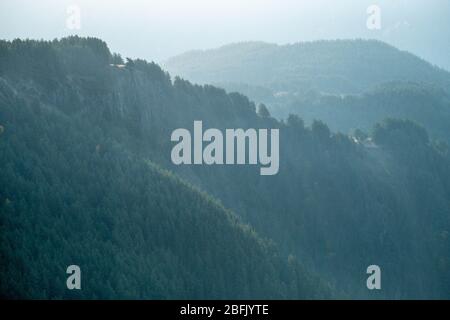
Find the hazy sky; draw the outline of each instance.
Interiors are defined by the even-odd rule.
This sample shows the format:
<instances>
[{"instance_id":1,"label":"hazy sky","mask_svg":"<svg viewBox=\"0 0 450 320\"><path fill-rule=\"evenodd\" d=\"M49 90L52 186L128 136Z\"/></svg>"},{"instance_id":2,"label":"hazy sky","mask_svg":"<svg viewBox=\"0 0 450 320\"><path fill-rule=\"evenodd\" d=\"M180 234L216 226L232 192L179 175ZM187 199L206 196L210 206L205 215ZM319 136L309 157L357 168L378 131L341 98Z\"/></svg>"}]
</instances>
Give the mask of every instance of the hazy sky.
<instances>
[{"instance_id":1,"label":"hazy sky","mask_svg":"<svg viewBox=\"0 0 450 320\"><path fill-rule=\"evenodd\" d=\"M282 44L308 40L347 38L376 38L392 44L402 49L410 51L434 63L450 70L450 0L338 0L135 0L52 0L0 0L0 39L24 38L51 39L74 34L99 37L107 41L112 51L119 52L124 56L144 58L148 60L160 61L188 50L211 48L232 42L258 40ZM381 30L369 30L366 25L368 15L366 11L369 5L378 5L381 11ZM69 29L66 24L69 17L67 10L71 5L76 5L80 10L81 29Z\"/></svg>"}]
</instances>

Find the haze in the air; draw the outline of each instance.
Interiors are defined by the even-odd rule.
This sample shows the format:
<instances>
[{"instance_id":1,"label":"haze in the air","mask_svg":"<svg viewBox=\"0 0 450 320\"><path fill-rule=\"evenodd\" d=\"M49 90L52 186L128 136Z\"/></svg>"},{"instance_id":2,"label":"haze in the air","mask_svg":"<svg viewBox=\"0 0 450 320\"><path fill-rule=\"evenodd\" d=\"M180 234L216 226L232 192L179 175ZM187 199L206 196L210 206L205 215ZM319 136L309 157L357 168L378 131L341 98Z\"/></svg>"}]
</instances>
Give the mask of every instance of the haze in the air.
<instances>
[{"instance_id":1,"label":"haze in the air","mask_svg":"<svg viewBox=\"0 0 450 320\"><path fill-rule=\"evenodd\" d=\"M23 38L52 39L74 34L85 36L94 36L104 39L110 46L113 51L117 51L126 56L137 57L159 61L188 50L212 48L232 42L249 41L257 40L282 44L309 40L347 38L376 38L394 45L399 48L410 51L442 67L450 69L450 60L447 55L450 50L450 1L444 0L421 1L417 0L380 0L344 1L324 0L315 1L283 0L153 0L149 1L129 0L108 1L104 0L94 1L81 0L61 1L2 0L0 4L0 38L5 39ZM368 15L366 11L370 5L378 5L381 11L381 30L369 30L366 25ZM79 6L81 15L81 29L67 29L68 8L72 5Z\"/></svg>"}]
</instances>

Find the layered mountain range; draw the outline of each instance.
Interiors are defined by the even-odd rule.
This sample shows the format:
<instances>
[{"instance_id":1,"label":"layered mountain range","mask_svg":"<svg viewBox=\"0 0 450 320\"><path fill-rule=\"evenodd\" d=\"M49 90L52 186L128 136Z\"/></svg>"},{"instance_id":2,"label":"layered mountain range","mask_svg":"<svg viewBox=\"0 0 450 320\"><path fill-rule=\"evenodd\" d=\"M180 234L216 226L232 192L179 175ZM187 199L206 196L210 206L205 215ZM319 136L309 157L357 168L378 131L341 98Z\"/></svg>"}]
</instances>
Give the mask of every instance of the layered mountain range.
<instances>
[{"instance_id":1,"label":"layered mountain range","mask_svg":"<svg viewBox=\"0 0 450 320\"><path fill-rule=\"evenodd\" d=\"M156 64L137 59L124 62L120 56L110 52L105 42L94 38L71 37L52 41L17 40L0 42L0 292L6 298L291 298L448 298L450 290L450 158L448 146L434 139L425 128L407 119L380 119L367 134L349 135L332 130L322 121L312 120L308 124L295 112L279 121L243 94L208 85L198 85L178 77L173 78ZM280 130L280 171L274 176L260 176L258 168L253 166L173 165L170 156L172 147L171 132L178 128L191 128L195 120L202 120L205 128L276 128ZM65 267L78 264L83 272L83 290L67 291ZM383 290L371 291L366 288L367 266L377 264L383 272ZM385 75L393 71L383 65L375 78L349 87L350 91L364 90L379 79L397 80ZM425 76L426 63L405 63L403 72ZM447 82L445 71L430 68L430 77L439 74L437 86ZM265 85L254 78L248 77L252 85ZM235 69L245 77L246 67ZM333 53L344 56L346 51Z\"/></svg>"}]
</instances>

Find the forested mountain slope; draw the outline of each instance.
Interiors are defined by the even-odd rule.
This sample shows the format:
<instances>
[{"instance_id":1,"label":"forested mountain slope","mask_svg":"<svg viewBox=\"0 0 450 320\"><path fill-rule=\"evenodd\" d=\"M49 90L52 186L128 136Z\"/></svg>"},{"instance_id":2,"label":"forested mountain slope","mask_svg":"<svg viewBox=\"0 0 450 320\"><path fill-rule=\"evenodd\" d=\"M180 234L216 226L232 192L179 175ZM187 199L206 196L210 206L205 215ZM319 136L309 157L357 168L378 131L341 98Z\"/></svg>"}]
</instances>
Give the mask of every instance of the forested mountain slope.
<instances>
[{"instance_id":1,"label":"forested mountain slope","mask_svg":"<svg viewBox=\"0 0 450 320\"><path fill-rule=\"evenodd\" d=\"M198 86L178 78L173 80L155 64L139 60L128 60L125 65L109 65L121 59L110 54L105 43L95 39L68 38L52 42L20 41L0 43L0 76L2 80L2 114L0 122L4 129L0 140L10 163L2 173L2 224L17 223L4 208L24 196L22 192L7 193L9 188L17 191L23 176L50 186L59 181L67 186L72 198L63 198L62 204L81 201L81 208L69 212L85 211L89 219L107 219L100 231L82 228L105 246L111 242L111 228L117 224L120 232L131 237L146 230L146 211L156 215L149 228L168 218L168 233L174 232L172 240L161 239L155 243L172 250L175 262L187 247L200 256L185 268L189 274L198 272L199 259L209 259L199 277L199 289L181 296L204 297L204 286L229 283L228 271L260 264L263 269L254 275L262 289L242 275L242 281L232 283L251 286L247 291L226 289L216 296L252 297L278 295L315 297L328 294L321 282L331 284L336 297L371 298L448 298L450 283L450 198L450 164L448 147L434 143L423 128L407 121L389 120L375 127L372 140L354 140L342 134L333 134L324 123L316 121L308 128L298 116L291 116L284 122L277 121L263 112L257 113L254 103L244 96L210 86ZM273 176L260 176L256 166L174 166L170 159L171 148L170 133L177 128L192 129L193 120L203 120L204 128L280 128L280 172ZM239 226L232 228L226 210L185 185L144 164L147 160L169 170L216 198L264 237L272 239L280 249L278 258L261 244L258 236L251 236ZM30 172L43 170L40 163L28 163L15 148L24 144L9 141L16 131L31 142L25 142L37 149L42 144L55 149L45 167L48 172L39 179L30 178ZM383 291L375 292L366 289L366 267L372 264L379 264L383 271ZM62 222L66 219L61 210L50 211L44 207L52 204L52 197L45 201L33 201L18 210L21 214L42 205L44 214L58 214ZM19 233L1 241L14 248L23 241L34 241L35 237ZM35 130L19 124L21 109L42 133L31 135ZM213 255L216 249L236 251L224 266L217 265L225 261ZM211 285L210 273L217 269L225 275ZM128 218L109 220L109 207ZM40 234L57 234L57 228L48 223ZM287 259L303 271L285 272ZM21 250L30 250L30 243L4 261L21 257ZM136 256L145 259L147 251L136 245ZM191 226L185 232L198 240L175 235L187 226ZM45 159L45 152L36 149L36 160ZM57 116L55 120L42 120L42 113ZM114 198L100 197L108 190L114 191ZM49 124L64 123L56 133ZM132 239L118 247L126 248L137 240ZM177 288L161 297L177 296ZM124 220L133 226L125 229L120 221ZM126 268L133 268L140 263L129 262ZM97 260L85 257L87 264ZM1 271L11 273L11 266ZM19 176L12 180L6 174ZM124 274L125 266L116 273ZM238 237L249 239L239 243ZM168 273L165 263L160 267ZM199 245L190 247L191 240ZM155 191L146 194L147 187ZM63 172L58 166L68 167ZM63 131L68 127L67 138ZM79 171L76 165L80 156Z\"/></svg>"},{"instance_id":2,"label":"forested mountain slope","mask_svg":"<svg viewBox=\"0 0 450 320\"><path fill-rule=\"evenodd\" d=\"M31 58L29 68L37 67L39 71L29 77L19 73L12 73L14 81L0 79L0 296L4 298L30 298L170 299L318 298L330 297L330 290L315 277L306 272L295 259L281 256L274 245L259 236L233 213L222 206L218 201L134 153L116 136L129 136L128 132L107 121L100 126L90 119L90 115L57 101L58 98L90 100L95 104L97 91L90 86L97 83L97 78L80 78L76 80L87 84L82 89L69 82L70 74L61 73L64 67L55 55L48 57L41 50L52 54L54 49L48 44L29 42L19 44L21 52ZM72 264L80 265L82 272L82 291L69 291L66 287L66 267ZM90 56L93 45L103 45L99 42L80 41L80 52ZM85 91L80 94L83 89L92 90L92 95ZM5 77L4 64L1 70Z\"/></svg>"}]
</instances>

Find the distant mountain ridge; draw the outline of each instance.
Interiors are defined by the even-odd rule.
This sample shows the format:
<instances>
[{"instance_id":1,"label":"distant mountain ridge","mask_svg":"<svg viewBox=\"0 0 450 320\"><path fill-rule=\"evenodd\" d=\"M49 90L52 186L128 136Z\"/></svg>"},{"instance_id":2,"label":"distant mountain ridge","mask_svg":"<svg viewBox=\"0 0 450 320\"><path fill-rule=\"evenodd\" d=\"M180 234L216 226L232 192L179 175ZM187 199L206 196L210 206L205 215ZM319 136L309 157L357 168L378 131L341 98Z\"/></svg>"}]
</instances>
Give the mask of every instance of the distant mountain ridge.
<instances>
[{"instance_id":1,"label":"distant mountain ridge","mask_svg":"<svg viewBox=\"0 0 450 320\"><path fill-rule=\"evenodd\" d=\"M265 103L274 117L285 119L290 113L297 114L309 123L315 119L325 121L333 129L347 134L356 128L368 130L377 122L388 117L414 120L429 130L432 137L450 142L450 132L448 128L450 109L450 73L431 64L408 52L399 50L392 46L376 40L337 40L307 42L285 45L278 45L260 42L252 42L232 44L215 49L189 52L174 57L165 62L165 66L171 74L178 75L194 82L212 84L222 87L230 92L236 91L245 94L258 103Z\"/></svg>"},{"instance_id":2,"label":"distant mountain ridge","mask_svg":"<svg viewBox=\"0 0 450 320\"><path fill-rule=\"evenodd\" d=\"M224 83L246 84L266 87L274 93L281 91L285 91L293 93L313 90L329 93L359 93L369 89L378 84L388 81L407 81L422 82L436 85L440 87L450 88L450 73L444 70L434 66L410 53L399 50L392 46L376 40L336 40L334 41L318 41L281 45L259 42L249 42L226 45L216 49L188 52L168 59L163 65L172 75L178 75L194 82L219 84Z\"/></svg>"}]
</instances>

